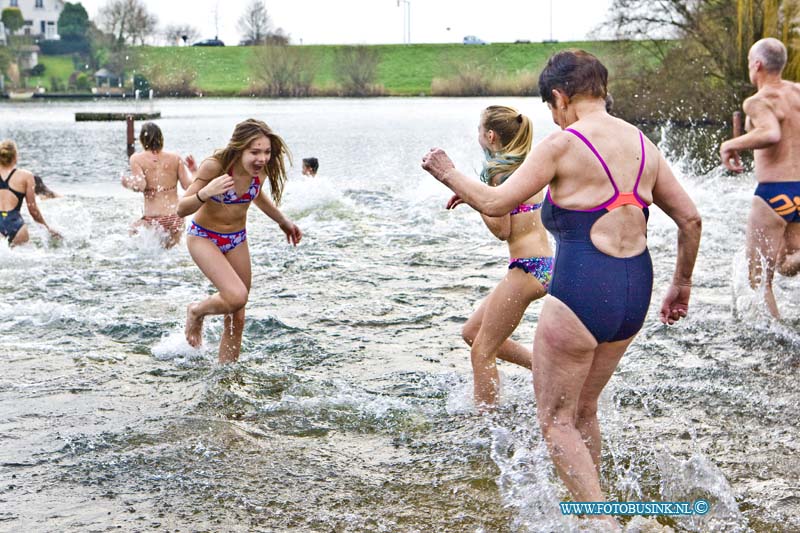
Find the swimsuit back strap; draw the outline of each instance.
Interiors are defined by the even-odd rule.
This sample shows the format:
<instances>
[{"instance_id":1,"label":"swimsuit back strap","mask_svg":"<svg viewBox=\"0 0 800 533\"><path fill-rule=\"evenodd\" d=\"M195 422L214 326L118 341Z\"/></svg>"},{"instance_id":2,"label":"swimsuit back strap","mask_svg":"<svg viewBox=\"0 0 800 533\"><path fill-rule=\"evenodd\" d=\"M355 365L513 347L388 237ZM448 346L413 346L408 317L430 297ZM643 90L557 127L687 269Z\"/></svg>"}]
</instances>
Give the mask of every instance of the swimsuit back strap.
<instances>
[{"instance_id":1,"label":"swimsuit back strap","mask_svg":"<svg viewBox=\"0 0 800 533\"><path fill-rule=\"evenodd\" d=\"M17 169L15 167L9 174L7 178L3 179L1 175L0 178L0 189L9 189L10 191L10 187L9 183L12 176L13 176Z\"/></svg>"}]
</instances>

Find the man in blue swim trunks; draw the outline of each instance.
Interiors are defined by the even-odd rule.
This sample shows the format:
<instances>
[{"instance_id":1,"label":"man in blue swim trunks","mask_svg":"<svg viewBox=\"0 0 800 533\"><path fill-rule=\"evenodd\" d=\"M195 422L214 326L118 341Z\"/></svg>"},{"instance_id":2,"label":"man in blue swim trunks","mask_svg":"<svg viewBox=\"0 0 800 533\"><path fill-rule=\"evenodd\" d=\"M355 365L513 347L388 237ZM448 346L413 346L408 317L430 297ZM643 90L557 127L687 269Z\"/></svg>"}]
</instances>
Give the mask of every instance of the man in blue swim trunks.
<instances>
[{"instance_id":1,"label":"man in blue swim trunks","mask_svg":"<svg viewBox=\"0 0 800 533\"><path fill-rule=\"evenodd\" d=\"M722 143L720 153L723 165L730 170L740 173L743 169L738 151L754 149L755 175L758 183L752 203L747 229L747 252L751 287L764 286L765 302L774 318L780 318L771 285L775 270L786 276L795 276L800 270L800 84L781 79L782 72L787 60L787 51L781 40L766 38L757 42L749 49L748 62L750 80L759 90L744 101L743 108L747 116L746 134Z\"/></svg>"}]
</instances>

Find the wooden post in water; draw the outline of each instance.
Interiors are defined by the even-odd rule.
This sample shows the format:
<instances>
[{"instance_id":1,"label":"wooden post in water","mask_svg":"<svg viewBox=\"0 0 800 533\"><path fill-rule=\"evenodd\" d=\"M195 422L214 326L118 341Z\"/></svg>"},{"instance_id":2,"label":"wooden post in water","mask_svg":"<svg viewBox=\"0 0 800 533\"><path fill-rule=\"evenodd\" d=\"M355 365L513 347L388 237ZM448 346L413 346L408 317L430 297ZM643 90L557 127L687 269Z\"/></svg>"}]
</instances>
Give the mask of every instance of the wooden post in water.
<instances>
[{"instance_id":1,"label":"wooden post in water","mask_svg":"<svg viewBox=\"0 0 800 533\"><path fill-rule=\"evenodd\" d=\"M733 138L743 135L743 130L742 113L741 111L737 111L733 113L732 121L733 131Z\"/></svg>"},{"instance_id":2,"label":"wooden post in water","mask_svg":"<svg viewBox=\"0 0 800 533\"><path fill-rule=\"evenodd\" d=\"M126 116L127 132L127 153L129 157L135 152L134 122L134 118L131 114Z\"/></svg>"}]
</instances>

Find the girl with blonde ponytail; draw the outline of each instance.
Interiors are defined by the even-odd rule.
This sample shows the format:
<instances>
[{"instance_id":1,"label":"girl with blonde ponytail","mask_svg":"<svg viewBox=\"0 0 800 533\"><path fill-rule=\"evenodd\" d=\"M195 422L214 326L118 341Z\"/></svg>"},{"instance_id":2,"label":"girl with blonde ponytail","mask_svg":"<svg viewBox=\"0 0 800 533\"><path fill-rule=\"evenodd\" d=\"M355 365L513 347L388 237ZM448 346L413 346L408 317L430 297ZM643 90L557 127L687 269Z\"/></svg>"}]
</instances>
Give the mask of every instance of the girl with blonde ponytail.
<instances>
[{"instance_id":1,"label":"girl with blonde ponytail","mask_svg":"<svg viewBox=\"0 0 800 533\"><path fill-rule=\"evenodd\" d=\"M239 357L246 305L251 285L251 265L245 225L248 210L251 202L278 224L289 242L296 246L302 238L302 231L278 210L286 178L284 156L290 157L285 142L262 121L249 119L238 123L227 146L203 161L196 174L195 180L178 203L179 216L195 215L187 232L187 246L194 261L219 292L199 302L190 304L187 309L186 338L189 344L195 347L201 345L203 320L206 315L225 314L223 332L219 349L220 363L235 362ZM264 182L269 183L272 200L260 192Z\"/></svg>"},{"instance_id":2,"label":"girl with blonde ponytail","mask_svg":"<svg viewBox=\"0 0 800 533\"><path fill-rule=\"evenodd\" d=\"M474 395L476 404L480 410L492 409L496 404L499 386L499 376L496 364L497 358L531 369L532 351L509 338L521 320L525 311L531 302L544 296L551 277L553 261L552 252L539 210L543 200L543 190L539 192L505 216L497 217L481 215L488 229L499 239L508 242L510 260L506 275L472 315L462 329L462 337L471 347L471 358L474 376ZM490 106L481 113L478 140L486 155L486 161L480 179L493 187L501 184L521 165L532 146L533 131L530 119L513 108L505 106ZM452 208L462 202L456 198L448 206Z\"/></svg>"}]
</instances>

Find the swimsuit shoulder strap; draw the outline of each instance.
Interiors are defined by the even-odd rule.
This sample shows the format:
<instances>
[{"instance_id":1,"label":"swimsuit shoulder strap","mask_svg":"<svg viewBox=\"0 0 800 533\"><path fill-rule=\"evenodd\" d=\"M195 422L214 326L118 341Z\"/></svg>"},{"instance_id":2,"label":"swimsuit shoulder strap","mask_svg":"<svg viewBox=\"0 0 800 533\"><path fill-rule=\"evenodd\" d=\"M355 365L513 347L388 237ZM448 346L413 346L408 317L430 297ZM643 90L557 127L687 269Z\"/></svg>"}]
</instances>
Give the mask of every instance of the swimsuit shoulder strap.
<instances>
[{"instance_id":1,"label":"swimsuit shoulder strap","mask_svg":"<svg viewBox=\"0 0 800 533\"><path fill-rule=\"evenodd\" d=\"M595 147L592 144L585 136L576 130L568 127L565 131L567 131L573 134L581 140L592 152L596 157L602 166L612 185L615 191L615 195L619 193L619 190L615 181L606 163Z\"/></svg>"}]
</instances>

